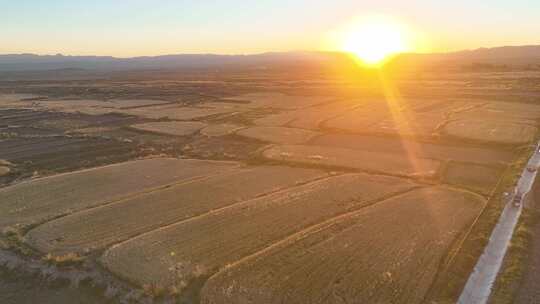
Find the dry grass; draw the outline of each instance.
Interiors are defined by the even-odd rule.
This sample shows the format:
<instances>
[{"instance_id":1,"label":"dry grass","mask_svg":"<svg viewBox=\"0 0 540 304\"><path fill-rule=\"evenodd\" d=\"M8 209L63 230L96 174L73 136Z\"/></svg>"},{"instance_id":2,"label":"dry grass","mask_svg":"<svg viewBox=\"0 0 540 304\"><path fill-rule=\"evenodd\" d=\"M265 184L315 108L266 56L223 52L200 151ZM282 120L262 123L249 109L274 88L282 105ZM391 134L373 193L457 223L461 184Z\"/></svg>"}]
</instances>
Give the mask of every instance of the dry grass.
<instances>
[{"instance_id":1,"label":"dry grass","mask_svg":"<svg viewBox=\"0 0 540 304\"><path fill-rule=\"evenodd\" d=\"M54 255L50 253L49 253L43 257L43 259L46 263L54 265L60 267L65 267L79 265L83 263L85 261L85 257L81 256L76 253L69 253L62 255Z\"/></svg>"},{"instance_id":2,"label":"dry grass","mask_svg":"<svg viewBox=\"0 0 540 304\"><path fill-rule=\"evenodd\" d=\"M206 126L206 124L199 122L152 122L148 123L132 125L131 128L142 131L164 134L175 136L187 136L192 135L200 130Z\"/></svg>"},{"instance_id":3,"label":"dry grass","mask_svg":"<svg viewBox=\"0 0 540 304\"><path fill-rule=\"evenodd\" d=\"M78 213L45 223L28 232L26 236L26 243L42 252L51 252L58 254L69 252L86 252L87 248L94 250L103 248L111 244L125 240L142 233L181 221L246 200L327 176L325 172L317 170L285 167L281 166L260 166L235 170L200 180L176 185L159 191L144 194L109 205Z\"/></svg>"},{"instance_id":4,"label":"dry grass","mask_svg":"<svg viewBox=\"0 0 540 304\"><path fill-rule=\"evenodd\" d=\"M487 195L491 193L499 180L505 169L503 166L484 166L475 164L467 163L449 162L444 175L444 182L455 185L463 188L478 192L482 194Z\"/></svg>"},{"instance_id":5,"label":"dry grass","mask_svg":"<svg viewBox=\"0 0 540 304\"><path fill-rule=\"evenodd\" d=\"M490 120L459 120L450 123L445 126L443 130L443 133L448 136L458 138L463 140L501 144L510 145L525 144L531 142L534 138L538 130L537 128L529 125L521 124L514 122L505 122Z\"/></svg>"},{"instance_id":6,"label":"dry grass","mask_svg":"<svg viewBox=\"0 0 540 304\"><path fill-rule=\"evenodd\" d=\"M238 135L245 137L273 143L284 144L300 144L305 143L321 133L302 129L291 128L277 127L251 127L246 129L243 129L237 132Z\"/></svg>"},{"instance_id":7,"label":"dry grass","mask_svg":"<svg viewBox=\"0 0 540 304\"><path fill-rule=\"evenodd\" d=\"M448 261L441 270L438 278L433 286L428 299L439 303L455 303L459 296L469 276L488 242L491 233L499 218L504 206L503 192L514 188L520 174L528 160L532 151L530 147L525 150L519 151L519 156L514 162L510 164L507 170L490 196L485 208L475 224L466 236L457 252L455 259Z\"/></svg>"},{"instance_id":8,"label":"dry grass","mask_svg":"<svg viewBox=\"0 0 540 304\"><path fill-rule=\"evenodd\" d=\"M538 224L540 217L539 211L533 210L525 209L512 238L511 244L505 257L504 263L495 283L489 302L493 304L509 304L514 303L521 282L527 269L527 263L531 249L531 243L533 236L532 227Z\"/></svg>"},{"instance_id":9,"label":"dry grass","mask_svg":"<svg viewBox=\"0 0 540 304\"><path fill-rule=\"evenodd\" d=\"M269 148L262 153L264 157L272 160L313 165L333 167L340 167L393 175L417 177L422 178L431 178L437 175L441 165L438 161L419 158L409 158L405 155L399 155L387 153L380 153L347 149L317 146L297 145L281 145Z\"/></svg>"},{"instance_id":10,"label":"dry grass","mask_svg":"<svg viewBox=\"0 0 540 304\"><path fill-rule=\"evenodd\" d=\"M352 174L328 178L280 192L240 203L231 208L207 214L200 217L163 228L129 240L106 251L101 260L105 267L114 273L140 285L155 282L167 286L171 285L178 276L169 272L170 265L187 265L181 273L183 278L189 279L198 276L203 268L208 275L223 267L304 229L333 217L371 204L375 201L411 189L416 185L404 179L357 174Z\"/></svg>"},{"instance_id":11,"label":"dry grass","mask_svg":"<svg viewBox=\"0 0 540 304\"><path fill-rule=\"evenodd\" d=\"M330 96L310 96L288 95L277 93L251 93L227 98L228 100L243 101L249 102L243 106L250 108L264 108L287 109L291 110L305 108L333 101L337 98Z\"/></svg>"},{"instance_id":12,"label":"dry grass","mask_svg":"<svg viewBox=\"0 0 540 304\"><path fill-rule=\"evenodd\" d=\"M155 283L151 283L149 284L145 284L142 286L144 293L148 296L155 298L159 298L164 297L167 293L167 288L161 285Z\"/></svg>"},{"instance_id":13,"label":"dry grass","mask_svg":"<svg viewBox=\"0 0 540 304\"><path fill-rule=\"evenodd\" d=\"M32 225L56 217L123 198L130 195L170 183L178 182L227 170L236 167L238 163L171 159L151 159L147 160L134 161L44 178L18 184L0 190L0 228L18 224L23 225Z\"/></svg>"},{"instance_id":14,"label":"dry grass","mask_svg":"<svg viewBox=\"0 0 540 304\"><path fill-rule=\"evenodd\" d=\"M19 253L24 256L31 256L34 252L23 242L24 236L23 231L17 228L8 226L2 229L2 235L0 238L0 247L4 249L8 249Z\"/></svg>"},{"instance_id":15,"label":"dry grass","mask_svg":"<svg viewBox=\"0 0 540 304\"><path fill-rule=\"evenodd\" d=\"M386 200L315 229L288 243L278 246L226 269L211 278L203 288L201 303L241 303L247 299L254 303L421 303L438 271L438 267L445 256L448 248L460 231L468 226L482 208L483 199L468 193L440 188L423 188Z\"/></svg>"}]
</instances>

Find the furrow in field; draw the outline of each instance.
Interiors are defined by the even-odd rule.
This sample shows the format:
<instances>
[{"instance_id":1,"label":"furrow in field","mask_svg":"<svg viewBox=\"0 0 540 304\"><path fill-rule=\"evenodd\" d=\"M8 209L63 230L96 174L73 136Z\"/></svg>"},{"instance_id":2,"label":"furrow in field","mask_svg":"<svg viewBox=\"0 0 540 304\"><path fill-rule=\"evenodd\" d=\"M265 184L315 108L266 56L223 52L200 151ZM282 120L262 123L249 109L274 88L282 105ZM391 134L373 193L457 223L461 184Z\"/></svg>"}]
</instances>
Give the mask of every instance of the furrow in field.
<instances>
[{"instance_id":1,"label":"furrow in field","mask_svg":"<svg viewBox=\"0 0 540 304\"><path fill-rule=\"evenodd\" d=\"M54 176L35 180L0 189L0 229L9 226L25 226L39 223L63 215L123 198L164 185L222 172L240 166L235 162L223 162L192 160L166 159L149 159L129 162Z\"/></svg>"},{"instance_id":2,"label":"furrow in field","mask_svg":"<svg viewBox=\"0 0 540 304\"><path fill-rule=\"evenodd\" d=\"M414 188L416 184L397 178L359 174L347 174L326 179L300 186L288 190L241 203L218 212L213 212L192 220L172 225L129 240L114 246L103 255L101 260L105 267L117 275L139 285L149 284L174 285L182 281L188 284L198 277L211 275L227 265L259 251L295 233L333 217L361 208L381 199Z\"/></svg>"},{"instance_id":3,"label":"furrow in field","mask_svg":"<svg viewBox=\"0 0 540 304\"><path fill-rule=\"evenodd\" d=\"M421 303L436 275L440 264L452 243L461 231L468 226L480 211L484 203L483 199L470 193L438 187L420 189L392 198L331 222L324 227L304 234L296 239L224 269L210 278L202 289L201 303L402 303Z\"/></svg>"},{"instance_id":4,"label":"furrow in field","mask_svg":"<svg viewBox=\"0 0 540 304\"><path fill-rule=\"evenodd\" d=\"M25 238L28 244L44 253L63 254L70 252L83 253L102 248L152 230L200 215L210 211L226 207L250 199L328 176L321 170L293 168L280 166L264 166L234 170L227 173L174 186L163 190L145 194L111 204L76 213L44 224L30 231Z\"/></svg>"}]
</instances>

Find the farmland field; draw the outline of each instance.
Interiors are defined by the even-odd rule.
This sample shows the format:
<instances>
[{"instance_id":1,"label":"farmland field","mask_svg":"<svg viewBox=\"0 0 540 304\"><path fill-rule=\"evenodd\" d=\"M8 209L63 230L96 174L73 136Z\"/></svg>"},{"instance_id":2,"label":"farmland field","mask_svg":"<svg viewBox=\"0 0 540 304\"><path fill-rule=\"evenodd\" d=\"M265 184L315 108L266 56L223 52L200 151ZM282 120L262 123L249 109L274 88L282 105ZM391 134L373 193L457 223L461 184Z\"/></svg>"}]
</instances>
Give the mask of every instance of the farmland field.
<instances>
[{"instance_id":1,"label":"farmland field","mask_svg":"<svg viewBox=\"0 0 540 304\"><path fill-rule=\"evenodd\" d=\"M287 144L301 144L306 142L310 140L319 134L319 133L307 130L291 128L275 127L253 127L251 128L244 129L237 132L238 135L263 141L274 143Z\"/></svg>"},{"instance_id":2,"label":"farmland field","mask_svg":"<svg viewBox=\"0 0 540 304\"><path fill-rule=\"evenodd\" d=\"M72 252L82 253L114 243L160 227L184 220L249 199L325 176L324 172L310 169L298 169L274 166L231 170L225 173L174 185L161 191L143 194L100 207L52 221L38 227L27 234L28 243L42 252L61 254Z\"/></svg>"},{"instance_id":3,"label":"farmland field","mask_svg":"<svg viewBox=\"0 0 540 304\"><path fill-rule=\"evenodd\" d=\"M191 160L159 159L150 159L119 164L85 171L54 176L19 184L0 190L0 227L4 228L11 225L24 226L38 223L55 217L120 199L141 192L165 185L202 177L226 170L230 170L238 165L234 163Z\"/></svg>"},{"instance_id":4,"label":"farmland field","mask_svg":"<svg viewBox=\"0 0 540 304\"><path fill-rule=\"evenodd\" d=\"M197 132L206 126L206 124L198 122L155 122L151 123L148 123L132 125L131 128L142 131L158 133L171 135L176 136L186 136L191 135Z\"/></svg>"},{"instance_id":5,"label":"farmland field","mask_svg":"<svg viewBox=\"0 0 540 304\"><path fill-rule=\"evenodd\" d=\"M445 134L465 140L480 141L502 144L525 144L531 142L537 133L537 128L532 126L523 124L493 121L478 120L476 121L457 121L447 124L444 130Z\"/></svg>"},{"instance_id":6,"label":"farmland field","mask_svg":"<svg viewBox=\"0 0 540 304\"><path fill-rule=\"evenodd\" d=\"M504 150L495 150L483 147L462 145L447 145L449 144L419 142L408 139L371 136L367 135L333 134L326 134L311 141L311 144L321 146L345 148L355 150L361 150L374 152L393 153L399 155L410 153L418 157L441 160L451 160L464 162L488 164L493 163L508 163L516 157L512 151Z\"/></svg>"},{"instance_id":7,"label":"farmland field","mask_svg":"<svg viewBox=\"0 0 540 304\"><path fill-rule=\"evenodd\" d=\"M102 258L104 265L114 273L131 281L143 284L157 283L166 286L175 284L175 275L179 275L183 279L188 281L202 275L210 275L229 264L258 251L271 244L325 220L370 204L385 197L411 189L415 185L395 178L373 177L362 175L345 175L330 178L301 186L289 190L239 204L233 208L210 214L186 222L173 225L141 236L115 246L108 250ZM168 272L169 267L179 264L187 268L181 273ZM141 261L149 261L142 265ZM131 265L141 265L135 268Z\"/></svg>"},{"instance_id":8,"label":"farmland field","mask_svg":"<svg viewBox=\"0 0 540 304\"><path fill-rule=\"evenodd\" d=\"M0 79L0 269L17 261L16 272L32 276L40 270L47 284L70 281L70 286L81 285L109 297L101 302L127 303L453 303L473 266L504 193L531 150L540 126L540 73L493 72L408 75L393 80L397 94L389 94L375 83L358 79L321 77L306 71L294 77L285 72L266 72L263 65L255 70L222 70L198 72L117 72L86 80L36 77L35 81L22 82Z\"/></svg>"},{"instance_id":9,"label":"farmland field","mask_svg":"<svg viewBox=\"0 0 540 304\"><path fill-rule=\"evenodd\" d=\"M481 209L483 200L470 194L437 188L428 188L414 191L385 201L333 221L304 234L292 242L277 246L259 255L231 266L211 278L202 291L202 303L346 303L350 302L371 303L421 303L436 273L440 261L461 229L471 222Z\"/></svg>"},{"instance_id":10,"label":"farmland field","mask_svg":"<svg viewBox=\"0 0 540 304\"><path fill-rule=\"evenodd\" d=\"M339 148L335 148L303 145L280 145L268 149L264 151L264 157L274 160L315 165L335 167L342 167L374 172L407 176L419 176L432 177L437 174L440 166L438 161L413 157L409 158L405 155L396 156L391 154L370 152Z\"/></svg>"}]
</instances>

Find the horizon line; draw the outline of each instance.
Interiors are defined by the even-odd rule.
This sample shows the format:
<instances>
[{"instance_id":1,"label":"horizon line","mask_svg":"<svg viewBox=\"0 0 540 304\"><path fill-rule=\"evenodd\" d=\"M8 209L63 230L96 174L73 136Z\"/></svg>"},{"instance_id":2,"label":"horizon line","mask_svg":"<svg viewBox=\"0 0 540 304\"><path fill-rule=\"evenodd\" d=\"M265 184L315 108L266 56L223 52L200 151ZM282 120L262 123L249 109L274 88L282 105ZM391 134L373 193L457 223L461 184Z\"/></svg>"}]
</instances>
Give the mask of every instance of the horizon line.
<instances>
[{"instance_id":1,"label":"horizon line","mask_svg":"<svg viewBox=\"0 0 540 304\"><path fill-rule=\"evenodd\" d=\"M55 54L31 53L0 53L0 56L22 56L27 55L45 57L97 57L95 58L103 57L115 59L125 59L148 58L175 56L194 56L198 55L203 56L228 56L232 57L249 56L256 56L274 54L310 53L345 54L350 54L349 52L338 50L292 50L288 51L272 51L252 53L214 53L210 52L192 53L174 53L155 55L143 55L126 57L109 55L78 55L57 53ZM506 45L491 47L481 47L469 49L463 49L452 51L420 52L399 52L394 54L394 56L401 55L424 55L447 54L466 52L471 52L481 50L514 47L518 48L521 47L540 47L540 44L527 44L523 45Z\"/></svg>"}]
</instances>

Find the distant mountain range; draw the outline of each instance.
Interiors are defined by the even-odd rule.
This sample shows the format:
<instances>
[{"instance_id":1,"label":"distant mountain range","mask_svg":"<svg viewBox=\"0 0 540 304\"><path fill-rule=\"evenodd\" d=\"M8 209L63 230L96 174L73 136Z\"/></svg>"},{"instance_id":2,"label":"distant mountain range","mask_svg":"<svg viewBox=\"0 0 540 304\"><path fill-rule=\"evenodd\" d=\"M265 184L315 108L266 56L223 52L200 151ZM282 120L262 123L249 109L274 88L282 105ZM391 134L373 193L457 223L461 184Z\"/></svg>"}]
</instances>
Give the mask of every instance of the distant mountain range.
<instances>
[{"instance_id":1,"label":"distant mountain range","mask_svg":"<svg viewBox=\"0 0 540 304\"><path fill-rule=\"evenodd\" d=\"M263 69L279 66L326 66L348 64L352 63L352 58L344 53L334 52L285 52L281 53L267 53L252 55L225 55L203 54L189 54L119 58L107 56L75 56L53 55L18 54L0 55L0 72L11 71L37 71L71 69L104 70L138 70L161 69L212 69L236 67L240 68ZM392 60L389 65L403 67L464 66L473 64L520 67L535 66L540 67L540 45L533 45L529 46L509 46L493 48L487 48L447 53L419 54L401 54Z\"/></svg>"},{"instance_id":2,"label":"distant mountain range","mask_svg":"<svg viewBox=\"0 0 540 304\"><path fill-rule=\"evenodd\" d=\"M445 53L421 54L401 54L394 59L392 64L404 67L442 67L446 68L451 67L483 67L501 68L505 67L512 68L540 68L540 45L530 45L528 46L507 46L491 48L484 48Z\"/></svg>"},{"instance_id":3,"label":"distant mountain range","mask_svg":"<svg viewBox=\"0 0 540 304\"><path fill-rule=\"evenodd\" d=\"M0 71L34 71L68 69L126 70L133 70L193 68L218 68L222 67L257 68L280 65L294 65L331 64L344 60L351 60L341 53L313 52L285 52L281 53L267 53L251 55L226 55L204 54L188 54L119 58L107 56L74 56L52 55L16 54L0 55Z\"/></svg>"}]
</instances>

